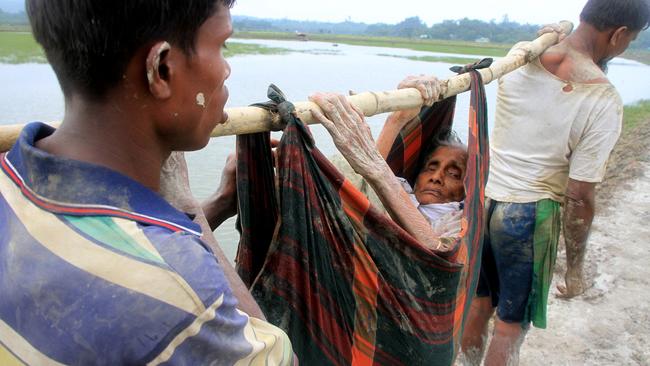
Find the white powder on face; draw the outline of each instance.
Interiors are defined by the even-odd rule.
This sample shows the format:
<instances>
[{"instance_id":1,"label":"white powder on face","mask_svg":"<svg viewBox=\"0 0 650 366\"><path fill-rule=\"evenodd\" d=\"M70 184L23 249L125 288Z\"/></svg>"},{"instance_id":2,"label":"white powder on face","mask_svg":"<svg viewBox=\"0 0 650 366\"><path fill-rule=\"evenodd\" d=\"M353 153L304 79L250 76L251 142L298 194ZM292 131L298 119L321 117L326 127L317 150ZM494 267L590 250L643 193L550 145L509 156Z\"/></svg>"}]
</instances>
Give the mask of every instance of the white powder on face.
<instances>
[{"instance_id":1,"label":"white powder on face","mask_svg":"<svg viewBox=\"0 0 650 366\"><path fill-rule=\"evenodd\" d=\"M201 106L201 107L205 108L205 98L203 93L198 93L196 96L196 101L197 105Z\"/></svg>"}]
</instances>

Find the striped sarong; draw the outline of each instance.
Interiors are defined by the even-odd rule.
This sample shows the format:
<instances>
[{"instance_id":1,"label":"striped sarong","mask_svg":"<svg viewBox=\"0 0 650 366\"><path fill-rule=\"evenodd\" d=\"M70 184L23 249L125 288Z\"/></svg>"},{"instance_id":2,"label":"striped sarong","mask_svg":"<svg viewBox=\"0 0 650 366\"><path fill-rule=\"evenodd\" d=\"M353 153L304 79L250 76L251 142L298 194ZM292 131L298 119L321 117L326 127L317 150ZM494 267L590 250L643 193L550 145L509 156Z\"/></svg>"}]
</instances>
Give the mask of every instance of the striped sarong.
<instances>
[{"instance_id":1,"label":"striped sarong","mask_svg":"<svg viewBox=\"0 0 650 366\"><path fill-rule=\"evenodd\" d=\"M238 269L270 322L287 331L301 363L309 365L451 365L458 349L466 311L476 286L481 249L484 188L487 176L487 127L484 90L479 74L472 71L472 90L465 209L460 241L451 253L435 253L425 248L387 216L372 207L366 197L344 178L316 147L308 129L292 112L292 106L273 85L269 90L270 103L287 124L278 150L277 175L274 182L268 133L238 137L238 170L239 222L242 235L237 257ZM397 175L408 177L420 160L419 153L435 134L451 127L455 98L423 109L396 140L388 160Z\"/></svg>"}]
</instances>

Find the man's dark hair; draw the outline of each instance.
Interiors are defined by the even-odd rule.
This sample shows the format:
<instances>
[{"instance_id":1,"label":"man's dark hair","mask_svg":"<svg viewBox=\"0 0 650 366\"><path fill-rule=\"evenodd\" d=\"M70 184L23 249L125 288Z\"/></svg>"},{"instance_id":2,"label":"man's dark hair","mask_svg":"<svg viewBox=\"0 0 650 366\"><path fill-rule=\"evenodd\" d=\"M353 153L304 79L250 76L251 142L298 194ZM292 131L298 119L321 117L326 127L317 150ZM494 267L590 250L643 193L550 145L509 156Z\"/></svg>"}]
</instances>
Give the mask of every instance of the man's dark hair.
<instances>
[{"instance_id":1,"label":"man's dark hair","mask_svg":"<svg viewBox=\"0 0 650 366\"><path fill-rule=\"evenodd\" d=\"M92 98L100 98L122 78L127 65L139 48L145 45L164 40L180 48L188 54L194 51L196 34L200 26L217 11L219 3L230 8L235 0L107 0L26 0L26 7L35 39L43 46L46 55L58 78L65 95L69 96L73 91Z\"/></svg>"},{"instance_id":2,"label":"man's dark hair","mask_svg":"<svg viewBox=\"0 0 650 366\"><path fill-rule=\"evenodd\" d=\"M630 31L637 31L645 29L650 25L650 2L647 0L589 0L583 9L580 16L581 20L594 26L597 30L602 31L627 26Z\"/></svg>"}]
</instances>

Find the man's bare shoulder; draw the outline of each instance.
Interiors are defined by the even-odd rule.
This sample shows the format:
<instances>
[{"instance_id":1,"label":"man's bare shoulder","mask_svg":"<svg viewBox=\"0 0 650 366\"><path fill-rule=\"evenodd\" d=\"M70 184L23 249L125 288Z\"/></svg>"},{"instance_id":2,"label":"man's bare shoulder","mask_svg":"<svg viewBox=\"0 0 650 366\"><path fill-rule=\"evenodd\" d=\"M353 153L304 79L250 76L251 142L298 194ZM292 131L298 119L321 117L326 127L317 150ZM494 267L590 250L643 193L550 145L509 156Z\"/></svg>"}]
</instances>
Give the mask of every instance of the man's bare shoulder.
<instances>
[{"instance_id":1,"label":"man's bare shoulder","mask_svg":"<svg viewBox=\"0 0 650 366\"><path fill-rule=\"evenodd\" d=\"M540 56L540 63L546 70L560 79L576 83L595 84L609 83L607 77L598 65L590 58L584 54L577 51L563 42L550 48Z\"/></svg>"}]
</instances>

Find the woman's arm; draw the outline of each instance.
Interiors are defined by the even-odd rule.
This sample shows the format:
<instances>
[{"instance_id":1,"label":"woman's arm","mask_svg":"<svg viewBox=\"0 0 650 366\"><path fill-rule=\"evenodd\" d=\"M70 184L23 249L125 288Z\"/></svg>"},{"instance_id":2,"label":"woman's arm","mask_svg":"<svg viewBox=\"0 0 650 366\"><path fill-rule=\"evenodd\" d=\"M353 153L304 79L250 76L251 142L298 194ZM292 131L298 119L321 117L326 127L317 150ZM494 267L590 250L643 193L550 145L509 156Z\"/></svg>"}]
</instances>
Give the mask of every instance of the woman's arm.
<instances>
[{"instance_id":1,"label":"woman's arm","mask_svg":"<svg viewBox=\"0 0 650 366\"><path fill-rule=\"evenodd\" d=\"M410 121L419 114L421 108L414 108L409 110L399 111L390 114L385 123L377 139L376 145L377 149L383 158L386 159L394 141L406 123ZM430 106L438 99L441 92L441 86L439 80L434 76L427 76L422 75L418 76L409 76L399 83L398 89L411 88L415 88L419 90L423 98L424 105Z\"/></svg>"},{"instance_id":2,"label":"woman's arm","mask_svg":"<svg viewBox=\"0 0 650 366\"><path fill-rule=\"evenodd\" d=\"M398 224L417 239L423 245L434 250L443 250L440 240L434 233L430 224L412 203L409 197L375 146L368 126L365 121L362 113L348 102L344 96L333 94L325 94L319 93L310 97L310 100L317 104L325 112L324 116L320 111L312 110L314 117L321 122L332 136L336 146L357 173L363 176L375 191L390 215Z\"/></svg>"}]
</instances>

